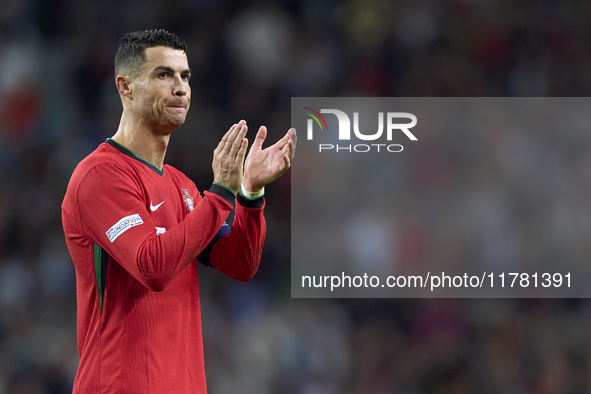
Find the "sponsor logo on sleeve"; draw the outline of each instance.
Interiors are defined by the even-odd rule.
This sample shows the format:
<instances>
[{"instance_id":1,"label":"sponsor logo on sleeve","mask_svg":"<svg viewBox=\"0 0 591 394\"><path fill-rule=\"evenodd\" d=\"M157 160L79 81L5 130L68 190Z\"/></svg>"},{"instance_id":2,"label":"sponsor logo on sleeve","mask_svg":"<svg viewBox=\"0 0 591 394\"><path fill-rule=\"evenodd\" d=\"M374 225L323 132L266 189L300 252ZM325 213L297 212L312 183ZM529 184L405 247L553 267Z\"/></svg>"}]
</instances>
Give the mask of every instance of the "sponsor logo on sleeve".
<instances>
[{"instance_id":1,"label":"sponsor logo on sleeve","mask_svg":"<svg viewBox=\"0 0 591 394\"><path fill-rule=\"evenodd\" d=\"M140 214L135 214L123 218L110 228L106 233L107 236L112 243L122 234L126 231L133 227L143 224L143 221L139 215Z\"/></svg>"}]
</instances>

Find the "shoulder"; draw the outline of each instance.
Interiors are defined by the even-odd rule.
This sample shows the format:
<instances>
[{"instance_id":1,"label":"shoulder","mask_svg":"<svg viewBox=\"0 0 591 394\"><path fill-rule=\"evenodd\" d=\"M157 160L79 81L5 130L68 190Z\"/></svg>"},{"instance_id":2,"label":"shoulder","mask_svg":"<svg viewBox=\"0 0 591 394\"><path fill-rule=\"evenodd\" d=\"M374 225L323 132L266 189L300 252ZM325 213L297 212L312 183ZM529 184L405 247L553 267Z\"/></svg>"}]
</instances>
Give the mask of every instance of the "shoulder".
<instances>
[{"instance_id":1,"label":"shoulder","mask_svg":"<svg viewBox=\"0 0 591 394\"><path fill-rule=\"evenodd\" d=\"M91 174L94 179L102 177L108 178L114 176L118 178L123 176L127 177L133 174L132 166L128 161L125 156L108 144L102 142L99 147L80 162L73 172L67 189L76 188Z\"/></svg>"},{"instance_id":2,"label":"shoulder","mask_svg":"<svg viewBox=\"0 0 591 394\"><path fill-rule=\"evenodd\" d=\"M78 206L80 199L86 200L90 197L95 196L98 191L106 190L107 182L120 182L124 176L128 180L133 176L133 172L122 156L108 144L102 143L99 147L80 162L74 170L69 181L62 205L62 210L66 211L70 211Z\"/></svg>"},{"instance_id":3,"label":"shoulder","mask_svg":"<svg viewBox=\"0 0 591 394\"><path fill-rule=\"evenodd\" d=\"M122 154L110 145L104 142L99 145L96 149L82 160L77 166L75 171L83 171L87 169L91 169L97 165L102 163L121 164L125 164L125 155Z\"/></svg>"}]
</instances>

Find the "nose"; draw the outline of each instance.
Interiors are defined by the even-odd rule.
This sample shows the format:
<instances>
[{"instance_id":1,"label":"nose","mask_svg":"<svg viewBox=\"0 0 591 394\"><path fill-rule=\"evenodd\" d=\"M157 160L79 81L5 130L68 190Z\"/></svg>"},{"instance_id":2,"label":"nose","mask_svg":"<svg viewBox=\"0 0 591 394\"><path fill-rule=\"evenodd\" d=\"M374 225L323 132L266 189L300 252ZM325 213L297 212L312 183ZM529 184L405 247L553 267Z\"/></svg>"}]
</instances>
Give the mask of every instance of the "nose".
<instances>
[{"instance_id":1,"label":"nose","mask_svg":"<svg viewBox=\"0 0 591 394\"><path fill-rule=\"evenodd\" d=\"M186 95L188 91L188 82L184 81L181 77L177 77L176 79L175 77L175 83L173 89L173 93L175 96L182 97Z\"/></svg>"}]
</instances>

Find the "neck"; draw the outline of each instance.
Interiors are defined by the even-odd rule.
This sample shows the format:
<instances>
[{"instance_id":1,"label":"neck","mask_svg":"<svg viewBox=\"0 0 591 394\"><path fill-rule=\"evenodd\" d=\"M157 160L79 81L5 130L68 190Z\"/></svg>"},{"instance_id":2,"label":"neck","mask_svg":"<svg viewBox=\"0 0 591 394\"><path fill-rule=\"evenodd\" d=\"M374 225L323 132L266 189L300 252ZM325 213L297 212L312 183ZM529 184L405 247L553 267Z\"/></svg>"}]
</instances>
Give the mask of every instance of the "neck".
<instances>
[{"instance_id":1,"label":"neck","mask_svg":"<svg viewBox=\"0 0 591 394\"><path fill-rule=\"evenodd\" d=\"M161 170L163 169L164 160L170 136L170 133L158 133L146 126L129 118L124 110L117 132L116 132L112 139L121 145L125 147L141 158L153 164Z\"/></svg>"}]
</instances>

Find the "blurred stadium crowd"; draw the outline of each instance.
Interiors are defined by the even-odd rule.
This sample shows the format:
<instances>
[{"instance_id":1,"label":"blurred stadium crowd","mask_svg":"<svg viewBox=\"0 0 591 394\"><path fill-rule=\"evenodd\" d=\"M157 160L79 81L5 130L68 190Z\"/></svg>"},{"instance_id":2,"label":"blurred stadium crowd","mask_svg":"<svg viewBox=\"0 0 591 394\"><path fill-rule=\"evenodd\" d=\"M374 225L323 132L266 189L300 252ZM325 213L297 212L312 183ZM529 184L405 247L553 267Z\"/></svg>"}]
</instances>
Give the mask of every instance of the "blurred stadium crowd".
<instances>
[{"instance_id":1,"label":"blurred stadium crowd","mask_svg":"<svg viewBox=\"0 0 591 394\"><path fill-rule=\"evenodd\" d=\"M171 2L152 0L13 0L0 7L0 331L0 393L53 394L70 392L77 365L74 271L61 230L60 206L70 174L78 162L115 131L121 111L113 80L113 60L119 38L128 31L161 27L177 33L187 41L193 95L189 120L173 137L166 161L183 171L203 190L211 183L211 154L223 132L239 118L249 121L251 137L263 121L270 129L270 141L278 138L290 127L289 110L291 96L589 96L591 91L591 2L583 1L405 0L312 0L254 1L182 0ZM253 282L235 283L212 270L200 269L207 378L210 393L364 394L475 393L540 394L591 392L591 303L587 300L459 300L320 300L290 299L290 179L286 176L267 190L268 235L262 265ZM589 222L591 182L591 140L586 136L575 144L583 181L561 208L569 212L558 228L567 230ZM459 175L441 165L434 174L416 163L417 193L452 193L461 179L443 185L437 181ZM503 259L511 234L498 229L490 235L491 258ZM585 263L591 254L583 239L567 258ZM448 152L445 144L430 146L432 160L464 152ZM407 245L408 261L419 252L410 232L398 244ZM529 200L493 203L515 205L510 212L527 212ZM518 227L521 215L506 216L509 226ZM544 199L563 192L549 184ZM516 155L532 156L526 143ZM545 179L545 166L538 166L538 179ZM561 254L546 257L560 262ZM452 259L456 250L444 250Z\"/></svg>"}]
</instances>

